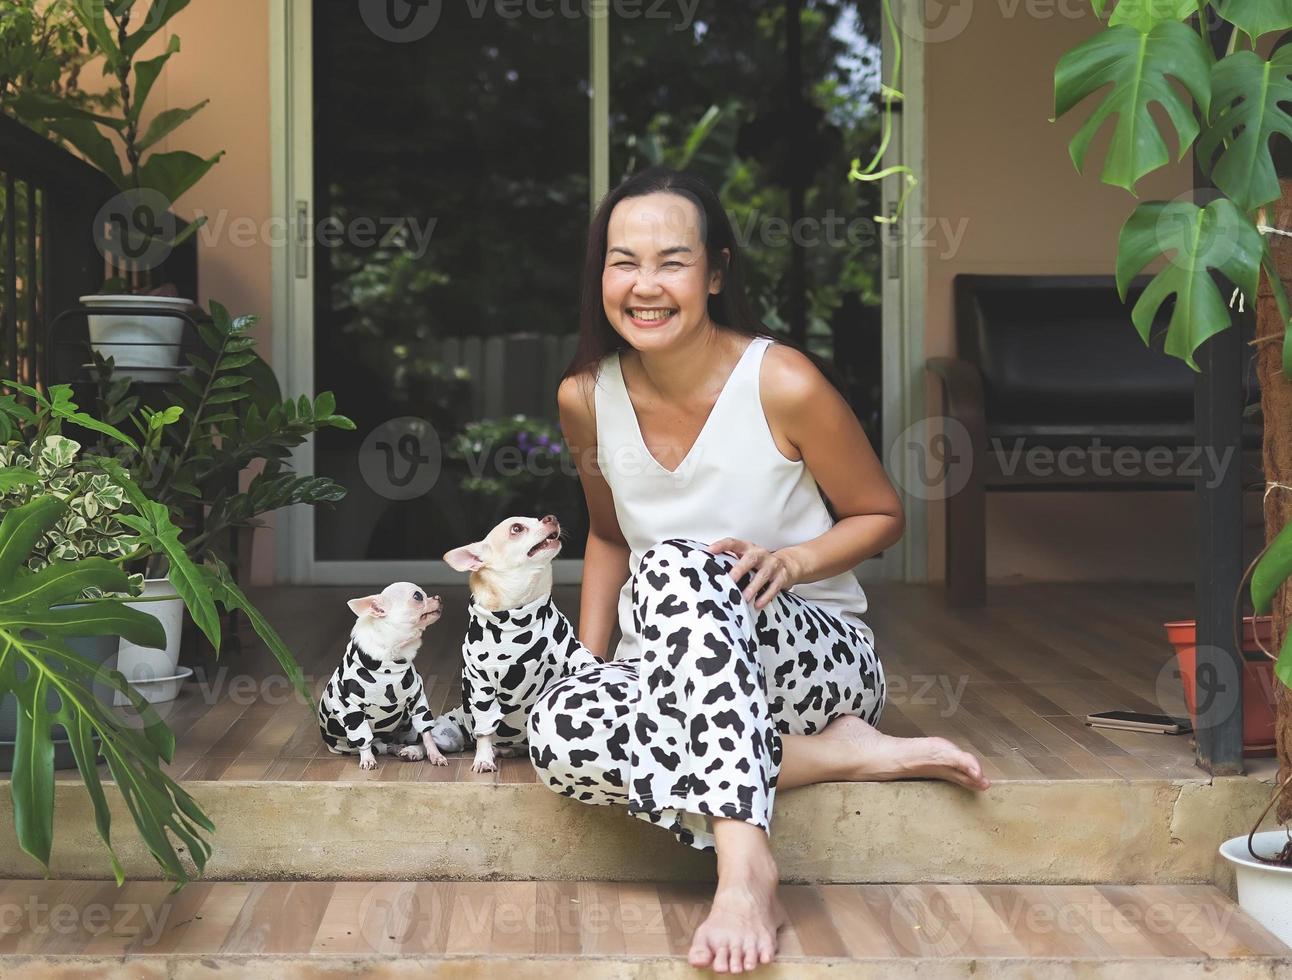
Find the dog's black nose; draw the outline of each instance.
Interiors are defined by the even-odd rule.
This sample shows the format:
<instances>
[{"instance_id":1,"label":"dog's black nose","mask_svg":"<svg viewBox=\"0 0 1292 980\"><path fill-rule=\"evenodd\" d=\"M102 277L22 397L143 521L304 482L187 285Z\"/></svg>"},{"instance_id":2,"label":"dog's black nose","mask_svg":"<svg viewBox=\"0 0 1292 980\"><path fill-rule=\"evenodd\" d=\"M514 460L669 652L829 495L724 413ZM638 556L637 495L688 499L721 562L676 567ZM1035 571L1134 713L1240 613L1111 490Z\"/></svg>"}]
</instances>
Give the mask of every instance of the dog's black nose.
<instances>
[{"instance_id":1,"label":"dog's black nose","mask_svg":"<svg viewBox=\"0 0 1292 980\"><path fill-rule=\"evenodd\" d=\"M550 514L542 517L541 523L548 524L552 524L556 523L556 519L555 515Z\"/></svg>"}]
</instances>

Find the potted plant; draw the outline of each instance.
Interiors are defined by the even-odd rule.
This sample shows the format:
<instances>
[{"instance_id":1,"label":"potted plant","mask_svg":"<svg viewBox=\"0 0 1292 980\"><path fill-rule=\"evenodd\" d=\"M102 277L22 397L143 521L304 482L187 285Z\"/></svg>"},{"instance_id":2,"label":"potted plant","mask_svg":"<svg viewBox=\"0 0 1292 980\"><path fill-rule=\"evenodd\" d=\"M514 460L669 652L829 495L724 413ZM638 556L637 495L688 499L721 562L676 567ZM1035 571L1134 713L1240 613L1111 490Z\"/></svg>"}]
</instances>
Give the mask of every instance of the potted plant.
<instances>
[{"instance_id":1,"label":"potted plant","mask_svg":"<svg viewBox=\"0 0 1292 980\"><path fill-rule=\"evenodd\" d=\"M121 635L146 646L163 642L158 621L110 595L128 590L129 578L116 563L96 555L53 561L34 572L28 567L37 544L66 514L68 504L51 494L43 494L5 512L0 522L0 638L6 653L0 661L0 698L13 697L17 706L11 782L16 837L23 850L47 868L52 850L54 815L54 730L62 729L93 806L96 827L109 853L114 875L119 885L125 876L111 844L111 816L99 769L102 758L141 835L165 876L181 884L190 879L190 865L201 873L211 849L203 834L214 830L213 824L191 796L161 770L161 763L173 758L174 737L152 707L132 690L121 675L80 654L69 641L72 637ZM95 691L102 686L126 694L137 713L137 722L110 709ZM176 841L182 844L188 860L182 859ZM7 480L15 479L12 470L5 470Z\"/></svg>"},{"instance_id":2,"label":"potted plant","mask_svg":"<svg viewBox=\"0 0 1292 980\"><path fill-rule=\"evenodd\" d=\"M203 353L186 355L192 371L159 395L166 407L156 411L144 405L128 379L116 378L111 360L98 359L98 415L112 426L120 425L134 432L129 444L105 435L98 448L128 473L131 482L150 499L167 510L180 530L183 552L193 564L215 555L225 564L234 559L230 532L248 533L263 525L260 516L290 505L334 503L344 498L346 489L329 478L297 475L290 468L291 451L322 428L355 429L354 421L336 413L333 394L323 391L312 402L307 397L283 398L272 370L256 351L256 339L248 334L257 321L255 316L232 317L222 304L211 302L211 321L198 329ZM157 551L146 569L150 581L162 578L167 556ZM260 471L241 489L238 476L254 464L260 464ZM189 515L195 508L204 511L201 529L192 525Z\"/></svg>"},{"instance_id":3,"label":"potted plant","mask_svg":"<svg viewBox=\"0 0 1292 980\"><path fill-rule=\"evenodd\" d=\"M1235 618L1242 623L1242 640L1238 646L1243 658L1242 700L1243 710L1243 753L1249 757L1263 757L1275 755L1275 688L1274 661L1266 652L1272 641L1273 622L1270 616ZM1199 686L1196 667L1196 620L1179 620L1163 624L1175 652L1187 710L1196 730ZM1203 703L1217 693L1215 685L1204 682L1201 686Z\"/></svg>"},{"instance_id":4,"label":"potted plant","mask_svg":"<svg viewBox=\"0 0 1292 980\"><path fill-rule=\"evenodd\" d=\"M115 559L128 555L135 547L135 535L117 519L125 502L125 492L105 474L91 472L77 462L81 445L59 434L37 434L30 443L14 441L0 446L0 513L22 505L42 494L52 494L67 503L66 513L35 543L25 567L35 573L52 563L91 556ZM83 656L102 664L118 656L117 638L110 636L68 638L68 643ZM0 706L0 770L8 770L17 720L11 698ZM66 739L56 742L56 768L69 768L73 764ZM136 590L144 583L142 574L130 576L131 587ZM126 704L125 696L119 696L118 704Z\"/></svg>"},{"instance_id":5,"label":"potted plant","mask_svg":"<svg viewBox=\"0 0 1292 980\"><path fill-rule=\"evenodd\" d=\"M1117 116L1100 179L1132 192L1139 179L1171 160L1158 118L1172 128L1180 159L1194 144L1199 165L1218 190L1205 206L1186 200L1140 202L1125 221L1118 238L1116 281L1123 300L1132 279L1154 261L1167 258L1131 311L1131 320L1147 344L1157 311L1168 296L1175 295L1164 350L1199 370L1192 356L1199 345L1231 324L1229 305L1214 275L1219 274L1234 287L1234 297L1257 305L1257 353L1267 484L1280 492L1267 495L1266 547L1252 571L1251 592L1257 616L1272 614L1274 637L1283 637L1275 666L1275 735L1280 771L1272 802L1277 822L1287 824L1292 812L1292 631L1288 630L1292 599L1282 587L1292 569L1292 449L1292 315L1284 279L1292 277L1292 264L1271 247L1266 209L1272 206L1285 224L1292 218L1292 182L1279 182L1270 137L1291 131L1286 80L1292 72L1292 47L1275 47L1268 60L1256 52L1261 37L1292 28L1292 6L1249 0L1195 0L1150 4L1120 0L1102 30L1061 56L1055 71L1055 120L1098 92L1099 104L1068 145L1073 164L1081 171L1094 134L1111 114ZM1220 854L1237 865L1239 903L1286 942L1292 941L1292 851L1285 830L1256 835L1263 812L1249 836L1225 843ZM1209 25L1216 23L1229 32L1228 51L1217 59L1210 43ZM1105 17L1106 0L1092 0L1097 17ZM1253 888L1257 872L1271 887ZM1159 118L1150 113L1153 102L1165 110Z\"/></svg>"},{"instance_id":6,"label":"potted plant","mask_svg":"<svg viewBox=\"0 0 1292 980\"><path fill-rule=\"evenodd\" d=\"M96 220L95 237L118 274L106 281L99 293L80 297L88 307L145 309L149 312L107 312L88 316L91 345L102 355L114 357L120 372L132 372L142 380L167 380L176 376L185 320L166 312L190 310L194 300L179 297L173 283L153 283L153 273L174 247L187 239L206 221L203 216L179 229L171 211L176 201L213 167L224 151L205 158L184 150L158 152L154 148L207 105L207 99L191 107L169 109L156 114L146 128L142 126L145 106L168 60L180 50L180 37L172 35L165 50L156 57L137 61L139 53L190 0L171 0L148 8L122 1L102 3L67 4L82 31L88 55L103 57L103 74L113 80L104 98L108 106L97 111L47 85L19 92L7 100L8 109L24 121L65 141L105 173L121 193L105 204ZM15 30L30 21L31 30L37 25L36 0L23 0Z\"/></svg>"},{"instance_id":7,"label":"potted plant","mask_svg":"<svg viewBox=\"0 0 1292 980\"><path fill-rule=\"evenodd\" d=\"M137 461L143 449L134 439L111 424L79 410L69 385L54 385L45 393L10 380L2 384L28 397L36 408L29 408L11 395L0 395L0 440L7 442L28 431L32 442L48 433L59 433L63 423L74 425L103 440L94 448L117 455L83 455L81 461L91 472L105 475L125 493L128 503L115 518L136 534L135 548L128 554L118 556L113 560L140 573L153 572L165 561L167 581L174 587L193 622L218 653L223 642L217 607L243 614L305 700L310 700L299 666L275 630L241 591L227 565L214 548L197 546L191 533L183 540L189 525L173 520L169 505L152 499L122 459ZM234 324L216 303L218 325L228 331L230 343L241 338L233 337ZM190 547L202 559L199 565L190 555ZM203 414L204 424L215 424Z\"/></svg>"}]
</instances>

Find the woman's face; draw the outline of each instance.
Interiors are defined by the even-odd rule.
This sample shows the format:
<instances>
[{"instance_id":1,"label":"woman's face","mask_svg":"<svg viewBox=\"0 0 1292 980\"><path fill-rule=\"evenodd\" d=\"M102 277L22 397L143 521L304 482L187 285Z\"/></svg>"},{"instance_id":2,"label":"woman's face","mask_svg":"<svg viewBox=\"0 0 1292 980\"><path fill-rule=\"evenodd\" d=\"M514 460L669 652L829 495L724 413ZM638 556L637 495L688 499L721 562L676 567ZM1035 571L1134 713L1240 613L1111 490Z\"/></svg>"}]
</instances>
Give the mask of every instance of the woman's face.
<instances>
[{"instance_id":1,"label":"woman's face","mask_svg":"<svg viewBox=\"0 0 1292 980\"><path fill-rule=\"evenodd\" d=\"M607 250L602 280L603 304L607 318L617 332L636 350L663 349L702 328L707 321L707 297L721 291L721 273L710 273L701 232L700 210L690 199L676 194L663 192L624 199L615 206L609 220Z\"/></svg>"}]
</instances>

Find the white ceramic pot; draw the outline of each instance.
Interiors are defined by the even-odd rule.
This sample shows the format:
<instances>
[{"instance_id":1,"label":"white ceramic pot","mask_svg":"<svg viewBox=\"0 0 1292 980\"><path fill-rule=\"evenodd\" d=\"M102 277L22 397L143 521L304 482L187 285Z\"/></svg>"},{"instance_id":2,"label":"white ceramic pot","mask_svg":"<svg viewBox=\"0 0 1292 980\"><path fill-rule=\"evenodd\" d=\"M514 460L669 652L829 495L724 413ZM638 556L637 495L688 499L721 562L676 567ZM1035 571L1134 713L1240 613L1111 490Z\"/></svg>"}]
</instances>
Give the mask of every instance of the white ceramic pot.
<instances>
[{"instance_id":1,"label":"white ceramic pot","mask_svg":"<svg viewBox=\"0 0 1292 980\"><path fill-rule=\"evenodd\" d=\"M166 635L166 647L162 650L138 646L122 637L118 651L117 668L151 703L158 703L175 698L179 684L167 686L157 683L164 680L174 680L179 674L177 666L180 649L184 608L183 601L166 578L145 579L143 597L174 596L170 600L133 604L131 608L149 614L161 621ZM117 705L129 704L128 699L118 691L116 698ZM170 697L154 699L153 694L164 694L170 691Z\"/></svg>"},{"instance_id":2,"label":"white ceramic pot","mask_svg":"<svg viewBox=\"0 0 1292 980\"><path fill-rule=\"evenodd\" d=\"M160 704L172 701L177 697L184 681L193 675L193 669L188 667L177 667L177 673L171 676L155 678L151 680L134 682L131 686L151 704ZM117 692L118 703L129 703L124 696Z\"/></svg>"},{"instance_id":3,"label":"white ceramic pot","mask_svg":"<svg viewBox=\"0 0 1292 980\"><path fill-rule=\"evenodd\" d=\"M177 316L108 313L88 316L90 342L102 357L113 357L117 375L124 377L140 376L139 380L169 380L157 377L161 371L173 375L180 363L180 349L186 320ZM80 302L86 307L125 306L158 310L159 314L190 309L194 305L190 299L160 296L91 295L80 297Z\"/></svg>"},{"instance_id":4,"label":"white ceramic pot","mask_svg":"<svg viewBox=\"0 0 1292 980\"><path fill-rule=\"evenodd\" d=\"M1220 848L1220 853L1235 869L1239 906L1286 944L1292 947L1292 868L1263 864L1253 858L1247 847L1247 835L1226 840ZM1273 857L1288 841L1288 832L1281 829L1257 833L1252 841L1256 853L1266 857Z\"/></svg>"}]
</instances>

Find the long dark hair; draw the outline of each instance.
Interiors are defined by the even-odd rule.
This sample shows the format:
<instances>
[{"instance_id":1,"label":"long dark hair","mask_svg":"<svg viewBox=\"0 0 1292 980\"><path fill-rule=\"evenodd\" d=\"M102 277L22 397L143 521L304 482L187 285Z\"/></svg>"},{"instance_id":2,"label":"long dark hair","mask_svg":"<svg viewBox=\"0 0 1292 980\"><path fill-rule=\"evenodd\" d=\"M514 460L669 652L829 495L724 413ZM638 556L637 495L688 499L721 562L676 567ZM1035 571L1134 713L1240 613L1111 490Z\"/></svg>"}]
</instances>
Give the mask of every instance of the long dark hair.
<instances>
[{"instance_id":1,"label":"long dark hair","mask_svg":"<svg viewBox=\"0 0 1292 980\"><path fill-rule=\"evenodd\" d=\"M664 167L651 167L626 179L605 196L591 221L583 274L579 339L575 354L562 379L595 370L604 356L629 346L605 316L601 284L608 243L608 228L611 212L620 201L659 192L674 193L691 200L698 208L709 269L722 269L724 273L722 291L708 296L707 309L711 322L750 337L763 336L784 341L769 330L754 313L746 294L743 259L729 219L716 193L701 179L689 173ZM730 260L723 258L723 249L729 250Z\"/></svg>"}]
</instances>

